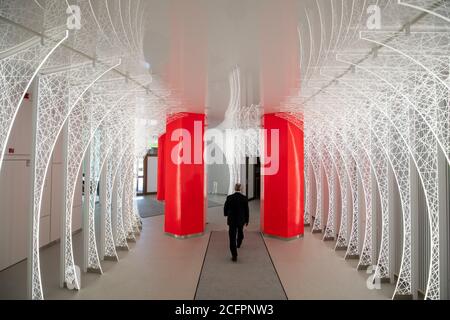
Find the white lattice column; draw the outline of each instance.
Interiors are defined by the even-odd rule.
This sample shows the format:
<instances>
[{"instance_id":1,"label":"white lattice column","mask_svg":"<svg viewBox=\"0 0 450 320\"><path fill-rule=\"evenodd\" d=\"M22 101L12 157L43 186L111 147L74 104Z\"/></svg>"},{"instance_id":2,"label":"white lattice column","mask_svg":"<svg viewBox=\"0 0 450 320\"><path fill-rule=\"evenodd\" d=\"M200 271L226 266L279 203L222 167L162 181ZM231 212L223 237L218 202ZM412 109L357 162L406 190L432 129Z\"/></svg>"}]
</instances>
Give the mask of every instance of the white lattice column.
<instances>
[{"instance_id":1,"label":"white lattice column","mask_svg":"<svg viewBox=\"0 0 450 320\"><path fill-rule=\"evenodd\" d=\"M334 154L336 160L337 170L339 178L341 185L341 213L339 231L336 243L335 250L347 250L348 246L349 238L349 230L348 226L350 213L348 204L351 196L351 189L348 172L344 158L341 155L338 148L336 148ZM335 137L338 135L335 133Z\"/></svg>"},{"instance_id":2,"label":"white lattice column","mask_svg":"<svg viewBox=\"0 0 450 320\"><path fill-rule=\"evenodd\" d=\"M72 112L69 118L69 124L76 119L77 114L84 113L85 115L83 123L76 123L71 127L69 131L74 137L68 145L68 149L71 154L68 160L68 164L67 168L79 172L82 160L85 154L90 154L87 151L89 145L97 132L99 127L103 121L115 118L120 111L118 110L128 95L133 94L134 90L130 89L131 92L114 94L107 98L103 95L99 95L89 92L86 97ZM92 190L90 209L86 217L86 221L94 221L96 193L101 163L99 147L96 153L92 155L93 161L90 165L92 174L92 181L91 186ZM85 235L90 239L85 242L85 250L88 254L89 267L90 271L99 270L99 266L96 243L95 238L95 229L93 225L85 227L85 230L90 230L89 234ZM72 199L74 195L74 187L68 191L67 199ZM90 130L85 130L87 125ZM69 213L71 216L71 209Z\"/></svg>"},{"instance_id":3,"label":"white lattice column","mask_svg":"<svg viewBox=\"0 0 450 320\"><path fill-rule=\"evenodd\" d=\"M126 130L125 125L114 138L111 139L109 135L119 128L113 126L107 127L103 136L103 140L110 139L108 143L102 144L103 148L102 157L104 163L101 167L104 171L103 179L104 185L103 183L100 190L104 190L104 196L102 206L102 220L102 232L101 236L103 241L104 254L104 258L118 260L116 249L116 243L114 237L115 230L114 229L114 220L112 208L113 195L114 173L121 154L121 144L123 139L124 131Z\"/></svg>"},{"instance_id":4,"label":"white lattice column","mask_svg":"<svg viewBox=\"0 0 450 320\"><path fill-rule=\"evenodd\" d=\"M371 107L365 108L358 108L357 119L355 125L358 144L357 151L358 160L361 176L362 186L364 191L365 207L365 223L364 238L361 251L360 258L357 269L366 269L374 264L375 256L373 245L373 224L374 218L372 208L372 168L373 164L370 157L371 153L370 152L370 126L366 125L363 120L368 114L370 115Z\"/></svg>"},{"instance_id":5,"label":"white lattice column","mask_svg":"<svg viewBox=\"0 0 450 320\"><path fill-rule=\"evenodd\" d=\"M328 184L328 215L323 240L335 240L335 217L336 213L335 202L335 177L332 158L330 155L328 150L325 147L322 151L322 162L324 166L326 176Z\"/></svg>"},{"instance_id":6,"label":"white lattice column","mask_svg":"<svg viewBox=\"0 0 450 320\"><path fill-rule=\"evenodd\" d=\"M95 221L96 222L95 216L97 197L97 189L95 188L93 176L97 159L91 159L96 156L93 151L93 146L90 144L84 160L84 187L85 192L83 200L83 252L84 256L83 267L84 272L103 273L102 270L97 248ZM94 166L90 164L94 162Z\"/></svg>"},{"instance_id":7,"label":"white lattice column","mask_svg":"<svg viewBox=\"0 0 450 320\"><path fill-rule=\"evenodd\" d=\"M311 193L311 165L309 159L309 140L305 139L305 153L304 157L305 161L304 173L305 179L305 199L304 220L304 226L310 226L310 215L311 209L310 211L311 201L310 197ZM306 134L305 137L306 139Z\"/></svg>"},{"instance_id":8,"label":"white lattice column","mask_svg":"<svg viewBox=\"0 0 450 320\"><path fill-rule=\"evenodd\" d=\"M392 105L398 104L403 107L404 103L399 102L397 93L394 92L390 93L386 93L381 89L376 99L369 91L366 95L365 88L361 89L351 86L351 90L360 92L362 96L366 96L368 100L373 101L372 105L377 109L376 117L372 117L374 131L376 138L379 133L388 129L379 130L386 127L390 122L392 134L399 134L399 139L394 148L395 152L394 155L391 149L388 149L383 152L378 152L378 157L385 153L389 158L395 179L400 191L400 199L402 203L403 215L409 206L409 180L405 178L405 168L409 167L408 156L410 152L408 149L408 144L401 132L401 129L404 124L400 118L397 122L398 126L385 110ZM377 267L375 271L375 277L379 278L383 281L391 279L390 264L392 252L392 246L390 240L392 232L391 225L392 227L391 216L385 213L382 217L382 235L380 251ZM387 208L383 212L387 213L388 196L389 192L387 188L387 173L383 176L378 176L378 180L382 182L380 185L382 193L386 195L382 200L382 204ZM369 87L373 88L379 84L379 82L370 83L371 79L366 78L365 82L358 80L354 82L354 85L364 83ZM381 141L379 145L383 150L388 143ZM386 167L384 165L378 168L377 172L384 172ZM401 111L397 116L402 115ZM403 108L403 112L408 110Z\"/></svg>"},{"instance_id":9,"label":"white lattice column","mask_svg":"<svg viewBox=\"0 0 450 320\"><path fill-rule=\"evenodd\" d=\"M439 256L440 252L439 245L440 240L439 227L439 218L438 167L438 163L437 144L431 132L416 114L413 114L411 126L413 131L412 140L413 151L416 159L419 171L422 177L422 184L424 189L427 202L428 216L431 240L430 262L430 266L427 285L427 290L425 294L425 299L440 300L440 261ZM411 234L411 221L406 221L409 225L404 224L404 228ZM413 241L409 239L404 237L404 241Z\"/></svg>"},{"instance_id":10,"label":"white lattice column","mask_svg":"<svg viewBox=\"0 0 450 320\"><path fill-rule=\"evenodd\" d=\"M40 217L41 204L45 178L52 153L58 137L70 113L73 108L92 82L94 82L107 71L103 68L94 69L91 64L77 66L77 68L65 68L41 75L38 80L37 109L35 137L35 142L33 150L33 155L32 170L33 174L32 189L33 198L32 205L32 217L38 221ZM75 270L65 270L66 276L63 277L68 279L73 283L75 287L79 287L75 274ZM30 264L35 264L34 256L39 255L38 248L35 248L36 252L30 259ZM35 232L33 232L33 237L39 237L39 229L35 226ZM71 225L66 225L68 229L63 230L64 233L71 228ZM30 275L30 279L38 275Z\"/></svg>"},{"instance_id":11,"label":"white lattice column","mask_svg":"<svg viewBox=\"0 0 450 320\"><path fill-rule=\"evenodd\" d=\"M322 186L322 165L319 151L317 149L315 146L320 140L316 138L317 132L315 132L315 129L312 129L312 141L310 144L310 159L312 164L312 168L315 176L316 194L316 207L312 230L313 233L322 233L323 216L323 212L322 193L323 193Z\"/></svg>"},{"instance_id":12,"label":"white lattice column","mask_svg":"<svg viewBox=\"0 0 450 320\"><path fill-rule=\"evenodd\" d=\"M123 192L123 208L124 216L127 222L126 225L127 240L136 242L136 239L134 230L134 226L133 205L134 198L133 189L133 182L134 178L133 171L135 160L134 156L131 156L128 163Z\"/></svg>"},{"instance_id":13,"label":"white lattice column","mask_svg":"<svg viewBox=\"0 0 450 320\"><path fill-rule=\"evenodd\" d=\"M1 169L7 142L17 114L20 106L32 82L36 75L51 55L68 37L68 33L65 31L56 34L42 43L41 37L33 37L25 42L4 51L0 53L0 90L2 94L0 97L0 171ZM33 98L37 99L37 92L35 92Z\"/></svg>"},{"instance_id":14,"label":"white lattice column","mask_svg":"<svg viewBox=\"0 0 450 320\"><path fill-rule=\"evenodd\" d=\"M433 121L436 104L432 101L425 114L431 116L431 122L426 118L420 121L420 128L415 128L418 136L414 136L413 156L418 169L425 194L430 224L431 240L431 255L428 281L425 295L426 299L440 299L439 248L439 215L437 207L439 202L437 193L437 155L434 144L435 140L444 150L448 151L448 142L441 138L444 132L440 131L447 126L433 126ZM412 86L417 91L408 94L414 97L424 84L428 89L426 94L418 95L429 101L431 97L436 96L436 88L443 87L447 92L450 88L448 82L440 73L443 67L448 71L448 64L449 36L448 32L410 32L405 36L396 37L390 44L380 43L380 34L367 33L363 35L364 39L378 44L404 57L427 72L427 77L421 76L416 78L416 86ZM404 243L410 246L410 220L409 218L407 229L404 238ZM405 272L410 273L409 261L402 258L402 270L406 266ZM422 50L417 50L418 46L425 46ZM419 110L422 105L418 104Z\"/></svg>"},{"instance_id":15,"label":"white lattice column","mask_svg":"<svg viewBox=\"0 0 450 320\"><path fill-rule=\"evenodd\" d=\"M118 158L118 163L112 171L112 175L113 193L112 197L113 205L113 209L112 213L113 217L113 225L115 244L117 249L124 250L129 250L127 242L127 237L123 215L123 205L122 201L123 191L123 186L126 170L126 164L127 156L132 152L131 149L126 147L127 142L125 137L123 137L122 144L122 149Z\"/></svg>"},{"instance_id":16,"label":"white lattice column","mask_svg":"<svg viewBox=\"0 0 450 320\"><path fill-rule=\"evenodd\" d=\"M137 169L137 163L135 162L133 166L133 201L132 206L133 224L133 228L134 232L136 235L140 234L140 230L142 229L142 223L141 218L138 211L136 199L135 199L134 195L137 189L137 174L138 176Z\"/></svg>"},{"instance_id":17,"label":"white lattice column","mask_svg":"<svg viewBox=\"0 0 450 320\"><path fill-rule=\"evenodd\" d=\"M91 134L92 118L88 90L92 85L113 68L106 65L96 64L96 67L88 67L90 72L94 71L92 80L92 75L85 78L88 82L84 88L69 89L69 95L73 95L72 90L76 93L76 98L68 111L67 120L67 132L65 141L64 174L64 185L63 200L64 208L61 220L62 224L61 267L61 285L66 285L71 288L79 289L79 280L76 279L75 266L73 258L72 233L72 211L76 184L85 150L85 146L89 144ZM98 270L100 265L98 260L93 268ZM77 76L84 76L83 73Z\"/></svg>"},{"instance_id":18,"label":"white lattice column","mask_svg":"<svg viewBox=\"0 0 450 320\"><path fill-rule=\"evenodd\" d=\"M96 133L95 148L96 157L98 160L98 168L95 177L95 184L100 190L101 213L100 234L100 257L103 259L118 261L118 257L116 251L113 235L111 201L112 188L110 176L111 176L111 167L109 160L112 154L118 154L122 135L124 130L132 124L127 119L127 108L121 105L116 112L109 114L107 118L103 120Z\"/></svg>"},{"instance_id":19,"label":"white lattice column","mask_svg":"<svg viewBox=\"0 0 450 320\"><path fill-rule=\"evenodd\" d=\"M134 159L133 154L129 154L124 156L122 169L121 173L120 171L122 185L118 187L118 191L119 195L118 200L118 204L121 208L124 232L126 236L127 241L136 242L133 231L131 218L129 212L128 206L130 202L130 195L132 197L129 192L129 186L130 168L132 165Z\"/></svg>"},{"instance_id":20,"label":"white lattice column","mask_svg":"<svg viewBox=\"0 0 450 320\"><path fill-rule=\"evenodd\" d=\"M358 171L356 162L351 155L346 155L346 161L348 164L348 169L350 177L350 186L352 195L351 199L352 203L351 229L348 246L346 251L345 258L348 259L359 258L359 210L358 187Z\"/></svg>"}]
</instances>

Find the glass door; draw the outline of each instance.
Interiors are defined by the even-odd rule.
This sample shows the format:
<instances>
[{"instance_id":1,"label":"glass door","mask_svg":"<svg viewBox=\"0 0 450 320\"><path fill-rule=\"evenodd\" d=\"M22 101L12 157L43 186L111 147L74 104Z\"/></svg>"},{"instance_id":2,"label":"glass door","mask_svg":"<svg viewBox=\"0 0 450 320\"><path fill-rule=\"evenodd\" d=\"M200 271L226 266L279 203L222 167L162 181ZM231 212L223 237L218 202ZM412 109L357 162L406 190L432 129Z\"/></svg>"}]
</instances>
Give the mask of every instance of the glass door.
<instances>
[{"instance_id":1,"label":"glass door","mask_svg":"<svg viewBox=\"0 0 450 320\"><path fill-rule=\"evenodd\" d=\"M137 185L136 183L137 188L136 193L139 195L141 195L145 193L144 186L145 173L144 168L144 162L145 158L143 158L137 160Z\"/></svg>"}]
</instances>

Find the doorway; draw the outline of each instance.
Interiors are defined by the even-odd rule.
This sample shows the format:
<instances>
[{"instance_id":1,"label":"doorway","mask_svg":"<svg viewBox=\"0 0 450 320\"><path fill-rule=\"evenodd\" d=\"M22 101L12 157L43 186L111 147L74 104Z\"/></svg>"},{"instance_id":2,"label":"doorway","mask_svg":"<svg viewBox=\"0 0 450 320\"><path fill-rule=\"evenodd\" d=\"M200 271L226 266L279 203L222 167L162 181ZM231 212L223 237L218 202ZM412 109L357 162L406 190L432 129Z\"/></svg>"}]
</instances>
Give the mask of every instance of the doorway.
<instances>
[{"instance_id":1,"label":"doorway","mask_svg":"<svg viewBox=\"0 0 450 320\"><path fill-rule=\"evenodd\" d=\"M246 196L251 200L256 200L260 199L261 187L261 166L259 157L252 158L246 157L246 187L245 185Z\"/></svg>"}]
</instances>

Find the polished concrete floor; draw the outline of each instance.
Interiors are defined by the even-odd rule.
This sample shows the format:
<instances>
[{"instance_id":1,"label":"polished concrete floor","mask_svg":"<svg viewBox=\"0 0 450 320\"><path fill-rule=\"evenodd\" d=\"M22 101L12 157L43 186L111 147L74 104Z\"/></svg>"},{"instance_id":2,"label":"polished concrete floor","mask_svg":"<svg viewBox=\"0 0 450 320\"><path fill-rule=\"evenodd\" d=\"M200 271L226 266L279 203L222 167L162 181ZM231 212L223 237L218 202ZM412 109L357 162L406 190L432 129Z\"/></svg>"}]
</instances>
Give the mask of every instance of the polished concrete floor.
<instances>
[{"instance_id":1,"label":"polished concrete floor","mask_svg":"<svg viewBox=\"0 0 450 320\"><path fill-rule=\"evenodd\" d=\"M82 273L81 291L71 291L59 288L58 274L59 248L58 243L41 251L41 265L45 299L194 299L198 284L211 231L226 231L226 224L221 207L208 208L206 232L203 236L184 240L178 240L165 235L163 231L164 215L143 219L143 230L136 243L131 243L129 252L119 251L120 262L102 261L103 275ZM269 254L288 299L390 299L394 288L392 284L382 284L381 289L369 290L366 283L369 276L365 271L356 271L356 261L344 260L343 253L334 251L332 242L323 242L320 235L311 233L307 227L304 238L291 241L284 241L271 238L263 238ZM26 299L26 260L0 273L0 299ZM259 231L259 201L250 202L251 216L248 231ZM75 263L81 266L81 233L74 236L74 249ZM210 200L223 203L224 196L209 196ZM214 250L222 250L225 257L229 255L228 246ZM251 291L248 298L252 300Z\"/></svg>"}]
</instances>

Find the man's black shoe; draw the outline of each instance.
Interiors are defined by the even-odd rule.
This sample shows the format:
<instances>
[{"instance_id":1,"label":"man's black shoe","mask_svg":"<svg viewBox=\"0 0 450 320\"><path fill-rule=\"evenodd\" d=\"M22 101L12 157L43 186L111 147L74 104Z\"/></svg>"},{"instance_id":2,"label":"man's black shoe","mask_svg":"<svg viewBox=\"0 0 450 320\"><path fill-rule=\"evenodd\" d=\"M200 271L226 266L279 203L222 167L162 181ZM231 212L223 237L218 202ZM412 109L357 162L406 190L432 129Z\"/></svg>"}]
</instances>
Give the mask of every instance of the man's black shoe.
<instances>
[{"instance_id":1,"label":"man's black shoe","mask_svg":"<svg viewBox=\"0 0 450 320\"><path fill-rule=\"evenodd\" d=\"M233 256L232 259L233 262L236 262L237 260L237 256Z\"/></svg>"}]
</instances>

